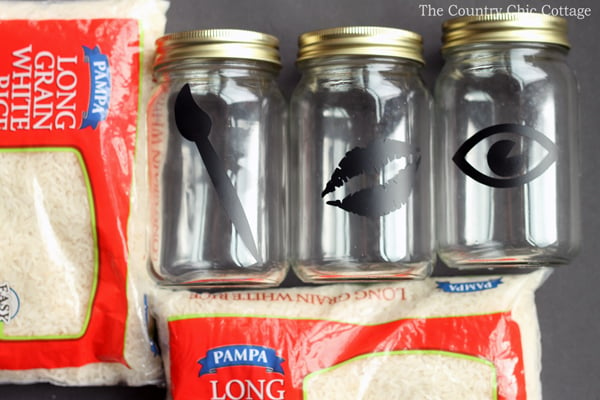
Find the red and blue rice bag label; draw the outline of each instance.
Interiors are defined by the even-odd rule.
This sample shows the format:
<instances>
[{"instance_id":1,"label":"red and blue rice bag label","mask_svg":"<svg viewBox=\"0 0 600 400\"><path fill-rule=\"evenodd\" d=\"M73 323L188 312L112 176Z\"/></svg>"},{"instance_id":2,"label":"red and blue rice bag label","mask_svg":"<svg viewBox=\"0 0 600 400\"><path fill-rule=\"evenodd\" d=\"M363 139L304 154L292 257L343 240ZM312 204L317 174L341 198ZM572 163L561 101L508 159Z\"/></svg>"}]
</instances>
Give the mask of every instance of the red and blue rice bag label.
<instances>
[{"instance_id":1,"label":"red and blue rice bag label","mask_svg":"<svg viewBox=\"0 0 600 400\"><path fill-rule=\"evenodd\" d=\"M93 205L91 209L96 249L95 275L86 322L80 333L74 335L24 338L0 337L0 368L9 370L75 367L98 362L124 363L124 345L127 317L127 272L128 268L127 227L130 210L140 93L140 39L138 21L131 19L84 19L80 20L0 20L0 36L6 39L0 43L0 151L53 151L65 149L78 154L87 175L87 184ZM11 323L9 319L0 323Z\"/></svg>"}]
</instances>

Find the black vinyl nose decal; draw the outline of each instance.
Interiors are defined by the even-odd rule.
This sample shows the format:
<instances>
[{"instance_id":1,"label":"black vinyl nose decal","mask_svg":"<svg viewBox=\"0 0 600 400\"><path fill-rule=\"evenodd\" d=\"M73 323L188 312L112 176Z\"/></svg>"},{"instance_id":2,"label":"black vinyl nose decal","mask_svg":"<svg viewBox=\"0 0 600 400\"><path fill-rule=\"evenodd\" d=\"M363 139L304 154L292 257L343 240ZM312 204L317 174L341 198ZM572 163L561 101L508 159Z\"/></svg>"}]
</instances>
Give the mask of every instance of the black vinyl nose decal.
<instances>
[{"instance_id":1,"label":"black vinyl nose decal","mask_svg":"<svg viewBox=\"0 0 600 400\"><path fill-rule=\"evenodd\" d=\"M545 172L557 159L557 149L555 144L542 133L528 126L513 124L500 124L483 129L465 141L456 152L453 158L454 163L467 175L478 182L491 187L502 188L516 187L527 183L535 179ZM485 159L489 170L491 174L487 174L481 171L479 167L472 165L467 159L467 155L472 151L477 151L478 144L486 139L491 139L496 135L500 136L498 140L490 144L484 157L478 157ZM531 157L533 143L536 143L547 151L545 157L534 166Z\"/></svg>"},{"instance_id":2,"label":"black vinyl nose decal","mask_svg":"<svg viewBox=\"0 0 600 400\"><path fill-rule=\"evenodd\" d=\"M420 150L409 144L399 141L388 139L375 140L366 147L356 147L349 151L339 163L338 168L334 171L322 192L321 197L333 193L339 188L345 185L351 178L365 174L380 174L386 165L395 160L404 159L405 164L404 168L398 168L393 177L382 184L374 185L368 188L362 189L348 195L341 200L333 200L327 201L328 205L335 206L352 213L371 218L377 218L390 213L402 207L408 200L411 193L420 159Z\"/></svg>"}]
</instances>

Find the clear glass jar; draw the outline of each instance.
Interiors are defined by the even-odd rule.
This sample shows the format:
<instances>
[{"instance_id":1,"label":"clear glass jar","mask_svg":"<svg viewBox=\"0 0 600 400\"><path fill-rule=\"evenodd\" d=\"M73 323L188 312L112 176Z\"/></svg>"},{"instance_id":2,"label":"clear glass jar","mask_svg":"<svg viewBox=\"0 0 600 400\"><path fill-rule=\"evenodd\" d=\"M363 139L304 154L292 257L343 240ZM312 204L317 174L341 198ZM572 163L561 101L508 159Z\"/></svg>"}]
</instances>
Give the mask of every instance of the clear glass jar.
<instances>
[{"instance_id":1,"label":"clear glass jar","mask_svg":"<svg viewBox=\"0 0 600 400\"><path fill-rule=\"evenodd\" d=\"M425 277L430 273L433 260L430 137L432 99L419 74L423 65L421 36L415 33L399 29L376 27L341 27L306 33L300 36L298 62L302 77L292 96L290 112L291 162L291 234L293 269L304 282L359 281Z\"/></svg>"},{"instance_id":2,"label":"clear glass jar","mask_svg":"<svg viewBox=\"0 0 600 400\"><path fill-rule=\"evenodd\" d=\"M282 281L288 269L285 197L287 105L275 81L280 65L277 39L269 35L250 31L217 29L185 32L168 35L158 40L154 69L157 86L148 105L148 144L150 203L150 254L151 272L160 284L185 287L276 286Z\"/></svg>"},{"instance_id":3,"label":"clear glass jar","mask_svg":"<svg viewBox=\"0 0 600 400\"><path fill-rule=\"evenodd\" d=\"M443 52L445 63L435 86L435 160L438 255L448 266L459 268L549 266L568 263L578 250L580 241L578 123L578 87L573 73L567 64L568 41L566 20L558 17L527 13L523 14L503 14L452 19L443 24Z\"/></svg>"}]
</instances>

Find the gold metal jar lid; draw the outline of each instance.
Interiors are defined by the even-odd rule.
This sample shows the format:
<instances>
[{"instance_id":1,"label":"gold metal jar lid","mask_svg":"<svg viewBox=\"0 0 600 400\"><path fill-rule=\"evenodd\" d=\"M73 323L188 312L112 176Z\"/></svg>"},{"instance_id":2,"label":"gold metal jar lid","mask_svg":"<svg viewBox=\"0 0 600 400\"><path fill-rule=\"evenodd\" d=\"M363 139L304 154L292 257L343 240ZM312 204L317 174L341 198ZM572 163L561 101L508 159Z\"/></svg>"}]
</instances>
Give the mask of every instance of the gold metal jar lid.
<instances>
[{"instance_id":1,"label":"gold metal jar lid","mask_svg":"<svg viewBox=\"0 0 600 400\"><path fill-rule=\"evenodd\" d=\"M281 67L279 51L279 41L275 36L253 31L234 29L208 29L204 30L197 30L168 34L156 40L156 53L154 63L154 70L159 69L170 64L192 59L242 59L268 62Z\"/></svg>"},{"instance_id":2,"label":"gold metal jar lid","mask_svg":"<svg viewBox=\"0 0 600 400\"><path fill-rule=\"evenodd\" d=\"M567 35L567 22L565 18L536 13L495 13L478 16L461 17L445 21L442 27L443 33L442 39L443 43L442 50L444 50L458 46L477 43L502 42L522 42L555 44L568 48L570 47Z\"/></svg>"},{"instance_id":3,"label":"gold metal jar lid","mask_svg":"<svg viewBox=\"0 0 600 400\"><path fill-rule=\"evenodd\" d=\"M316 58L332 56L364 55L369 56L385 56L409 59L424 64L423 53L423 43L421 35L410 31L395 28L368 26L350 26L346 27L338 27L304 33L298 38L298 53L297 62Z\"/></svg>"}]
</instances>

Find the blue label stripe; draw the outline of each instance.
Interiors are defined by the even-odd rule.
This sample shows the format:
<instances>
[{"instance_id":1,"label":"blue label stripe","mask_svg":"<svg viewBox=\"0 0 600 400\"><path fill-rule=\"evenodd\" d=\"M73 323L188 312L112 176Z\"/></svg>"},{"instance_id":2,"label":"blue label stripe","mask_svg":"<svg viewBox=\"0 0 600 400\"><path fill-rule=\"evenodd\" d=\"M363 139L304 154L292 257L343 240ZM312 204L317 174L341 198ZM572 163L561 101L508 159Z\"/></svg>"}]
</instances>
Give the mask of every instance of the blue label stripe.
<instances>
[{"instance_id":1,"label":"blue label stripe","mask_svg":"<svg viewBox=\"0 0 600 400\"><path fill-rule=\"evenodd\" d=\"M17 293L14 289L10 288L10 290L13 296L14 306L14 311L13 309L12 314L10 317L11 320L15 318L17 315L19 313L21 304L20 299Z\"/></svg>"},{"instance_id":2,"label":"blue label stripe","mask_svg":"<svg viewBox=\"0 0 600 400\"><path fill-rule=\"evenodd\" d=\"M264 368L269 372L284 374L282 364L284 359L277 356L276 351L270 348L252 345L232 345L212 349L207 351L205 358L198 360L198 363L202 365L198 376L215 373L218 368L237 366L252 366Z\"/></svg>"},{"instance_id":3,"label":"blue label stripe","mask_svg":"<svg viewBox=\"0 0 600 400\"><path fill-rule=\"evenodd\" d=\"M502 278L497 278L483 281L467 282L458 282L440 281L436 281L437 288L445 292L450 293L465 293L481 291L493 289L497 288L502 283Z\"/></svg>"},{"instance_id":4,"label":"blue label stripe","mask_svg":"<svg viewBox=\"0 0 600 400\"><path fill-rule=\"evenodd\" d=\"M83 45L84 55L84 60L89 64L91 85L90 92L90 98L87 111L84 114L80 130L89 127L95 129L100 122L106 120L110 104L111 84L110 66L109 61L107 56L101 53L100 48L97 46L91 49Z\"/></svg>"}]
</instances>

